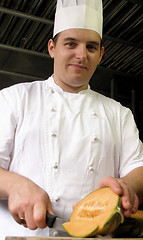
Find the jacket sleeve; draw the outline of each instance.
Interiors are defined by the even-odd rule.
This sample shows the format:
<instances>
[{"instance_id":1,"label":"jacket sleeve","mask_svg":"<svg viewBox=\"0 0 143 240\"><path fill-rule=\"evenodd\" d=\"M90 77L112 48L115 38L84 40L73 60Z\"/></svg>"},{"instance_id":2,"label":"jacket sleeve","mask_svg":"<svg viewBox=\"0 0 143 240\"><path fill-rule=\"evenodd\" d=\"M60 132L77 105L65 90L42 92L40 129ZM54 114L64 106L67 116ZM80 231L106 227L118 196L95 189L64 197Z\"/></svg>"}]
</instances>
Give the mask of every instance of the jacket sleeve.
<instances>
[{"instance_id":1,"label":"jacket sleeve","mask_svg":"<svg viewBox=\"0 0 143 240\"><path fill-rule=\"evenodd\" d=\"M123 110L121 114L121 141L120 168L120 177L123 177L135 168L142 166L143 166L143 145L139 138L139 132L136 125L132 112L128 108L124 108L123 106L122 110Z\"/></svg>"},{"instance_id":2,"label":"jacket sleeve","mask_svg":"<svg viewBox=\"0 0 143 240\"><path fill-rule=\"evenodd\" d=\"M0 166L6 169L8 169L10 161L13 148L14 144L14 140L16 128L16 121L15 112L17 109L16 103L15 105L14 103L14 99L13 98L14 94L11 94L10 88L6 88L8 89L1 90L0 93Z\"/></svg>"}]
</instances>

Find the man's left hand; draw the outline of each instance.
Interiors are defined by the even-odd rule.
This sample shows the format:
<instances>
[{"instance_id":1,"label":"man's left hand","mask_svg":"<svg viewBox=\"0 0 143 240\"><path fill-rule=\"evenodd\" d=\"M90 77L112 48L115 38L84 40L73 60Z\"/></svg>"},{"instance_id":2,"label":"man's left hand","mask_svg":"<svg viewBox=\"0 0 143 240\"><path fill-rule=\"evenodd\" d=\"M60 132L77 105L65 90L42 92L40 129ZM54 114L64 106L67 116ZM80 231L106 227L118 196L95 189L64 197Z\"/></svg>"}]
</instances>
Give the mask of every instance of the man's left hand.
<instances>
[{"instance_id":1,"label":"man's left hand","mask_svg":"<svg viewBox=\"0 0 143 240\"><path fill-rule=\"evenodd\" d=\"M121 200L122 206L124 210L124 215L125 217L129 217L138 210L139 204L139 200L137 195L131 187L125 182L123 178L106 177L102 179L97 188L105 187L109 187L117 194L121 196Z\"/></svg>"}]
</instances>

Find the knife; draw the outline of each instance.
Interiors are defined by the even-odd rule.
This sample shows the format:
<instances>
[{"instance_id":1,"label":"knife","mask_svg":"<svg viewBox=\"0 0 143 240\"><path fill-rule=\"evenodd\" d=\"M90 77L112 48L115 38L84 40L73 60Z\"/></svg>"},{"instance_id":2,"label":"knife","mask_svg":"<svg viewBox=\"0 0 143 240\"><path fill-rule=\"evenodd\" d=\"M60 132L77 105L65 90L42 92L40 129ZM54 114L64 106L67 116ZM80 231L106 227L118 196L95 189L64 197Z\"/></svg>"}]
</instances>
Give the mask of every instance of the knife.
<instances>
[{"instance_id":1,"label":"knife","mask_svg":"<svg viewBox=\"0 0 143 240\"><path fill-rule=\"evenodd\" d=\"M63 226L61 225L65 222L60 218L59 218L56 216L47 212L46 215L46 223L49 228L53 228L59 231L66 232Z\"/></svg>"}]
</instances>

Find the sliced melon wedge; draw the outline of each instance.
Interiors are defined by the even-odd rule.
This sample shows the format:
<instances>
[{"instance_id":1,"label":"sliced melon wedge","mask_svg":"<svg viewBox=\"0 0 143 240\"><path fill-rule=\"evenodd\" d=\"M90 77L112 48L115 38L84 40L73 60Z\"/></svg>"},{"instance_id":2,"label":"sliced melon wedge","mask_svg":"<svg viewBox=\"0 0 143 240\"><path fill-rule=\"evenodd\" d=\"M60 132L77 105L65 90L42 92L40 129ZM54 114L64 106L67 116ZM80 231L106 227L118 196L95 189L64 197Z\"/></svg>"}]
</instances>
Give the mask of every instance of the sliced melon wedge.
<instances>
[{"instance_id":1,"label":"sliced melon wedge","mask_svg":"<svg viewBox=\"0 0 143 240\"><path fill-rule=\"evenodd\" d=\"M87 224L88 223L84 222L80 221L82 222L67 222L63 224L63 226L69 235L74 236L72 237L76 237L83 238L89 236L89 234L92 235L92 234L95 235L98 230L99 226L94 222L91 222Z\"/></svg>"},{"instance_id":2,"label":"sliced melon wedge","mask_svg":"<svg viewBox=\"0 0 143 240\"><path fill-rule=\"evenodd\" d=\"M83 236L93 236L97 234L104 235L106 235L114 231L124 219L121 209L121 200L120 196L114 193L110 188L106 187L105 188L101 188L92 192L79 202L75 207L70 217L70 222L66 223L63 225L67 232L72 236L79 236L78 227L76 228L75 226L77 222L78 222L81 227L80 228L80 232L82 227L82 226L89 225L89 229L85 227ZM92 224L96 224L97 227L98 225L98 230L96 230L92 232L91 233L92 228ZM68 230L67 228L68 225Z\"/></svg>"}]
</instances>

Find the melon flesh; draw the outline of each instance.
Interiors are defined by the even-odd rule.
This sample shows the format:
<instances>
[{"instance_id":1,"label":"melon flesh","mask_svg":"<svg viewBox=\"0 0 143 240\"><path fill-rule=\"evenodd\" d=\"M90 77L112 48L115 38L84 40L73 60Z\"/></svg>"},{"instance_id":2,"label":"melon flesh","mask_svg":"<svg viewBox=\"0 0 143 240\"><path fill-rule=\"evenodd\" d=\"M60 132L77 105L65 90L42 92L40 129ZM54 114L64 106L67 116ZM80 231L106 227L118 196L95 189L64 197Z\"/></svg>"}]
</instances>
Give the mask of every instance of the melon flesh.
<instances>
[{"instance_id":1,"label":"melon flesh","mask_svg":"<svg viewBox=\"0 0 143 240\"><path fill-rule=\"evenodd\" d=\"M100 232L105 225L107 225L107 222L110 221L114 214L116 213L119 215L119 219L120 218L120 205L121 205L120 201L120 197L116 194L109 188L102 188L97 190L96 190L88 195L78 203L72 213L70 218L70 222L79 221L93 222L93 221L97 223L99 226L98 232ZM120 224L121 219L119 221Z\"/></svg>"},{"instance_id":2,"label":"melon flesh","mask_svg":"<svg viewBox=\"0 0 143 240\"><path fill-rule=\"evenodd\" d=\"M89 234L92 235L92 234L95 235L98 229L98 225L94 222L88 223L88 224L85 222L67 222L63 224L64 229L65 228L69 235L73 236L74 237L78 237L83 238L88 236Z\"/></svg>"},{"instance_id":3,"label":"melon flesh","mask_svg":"<svg viewBox=\"0 0 143 240\"><path fill-rule=\"evenodd\" d=\"M130 217L132 218L141 219L142 219L143 222L143 210L139 210L135 213L133 215L132 213Z\"/></svg>"}]
</instances>

